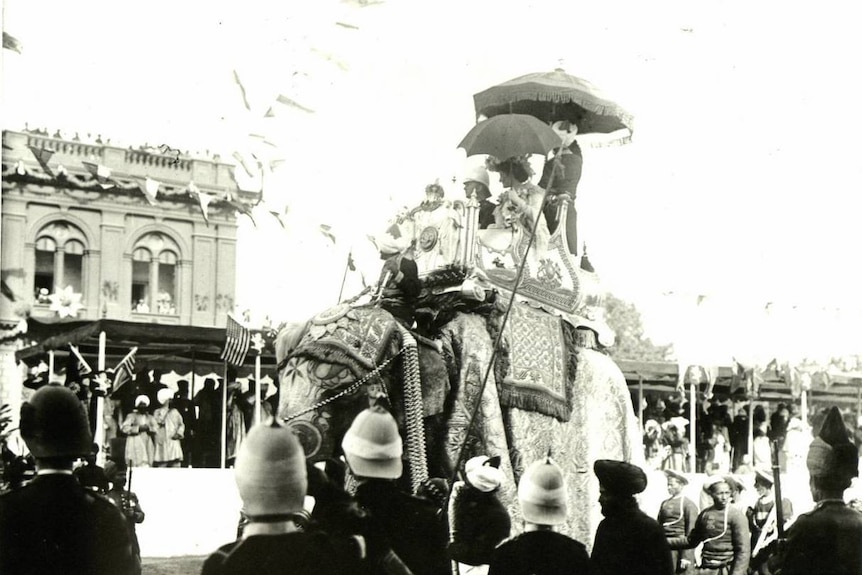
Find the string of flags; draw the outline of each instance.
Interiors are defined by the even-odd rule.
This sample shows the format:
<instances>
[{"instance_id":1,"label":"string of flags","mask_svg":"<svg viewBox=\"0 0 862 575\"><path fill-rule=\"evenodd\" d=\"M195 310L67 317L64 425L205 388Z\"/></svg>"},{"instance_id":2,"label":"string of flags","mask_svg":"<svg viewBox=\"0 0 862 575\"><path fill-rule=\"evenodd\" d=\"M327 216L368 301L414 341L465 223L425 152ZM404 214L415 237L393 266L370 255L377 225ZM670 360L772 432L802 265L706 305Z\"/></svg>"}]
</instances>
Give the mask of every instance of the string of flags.
<instances>
[{"instance_id":1,"label":"string of flags","mask_svg":"<svg viewBox=\"0 0 862 575\"><path fill-rule=\"evenodd\" d=\"M131 187L123 184L114 177L111 169L103 164L91 161L81 161L81 164L94 179L102 189L106 190L111 188L130 189L137 187L151 206L158 206L158 196L163 184L157 180L148 176L142 178L134 177L135 185ZM198 201L205 222L209 225L209 208L213 201L226 203L239 213L248 217L256 227L257 223L252 212L253 206L242 201L229 191L222 196L218 196L201 191L193 181L187 185L186 192ZM68 177L68 172L64 166L58 165L53 167L49 164L56 151L46 148L29 145L29 149L42 170L51 178ZM266 205L267 210L279 223L282 228L286 227L282 216L286 213L286 209L278 210ZM14 170L20 175L27 174L23 163L19 162Z\"/></svg>"}]
</instances>

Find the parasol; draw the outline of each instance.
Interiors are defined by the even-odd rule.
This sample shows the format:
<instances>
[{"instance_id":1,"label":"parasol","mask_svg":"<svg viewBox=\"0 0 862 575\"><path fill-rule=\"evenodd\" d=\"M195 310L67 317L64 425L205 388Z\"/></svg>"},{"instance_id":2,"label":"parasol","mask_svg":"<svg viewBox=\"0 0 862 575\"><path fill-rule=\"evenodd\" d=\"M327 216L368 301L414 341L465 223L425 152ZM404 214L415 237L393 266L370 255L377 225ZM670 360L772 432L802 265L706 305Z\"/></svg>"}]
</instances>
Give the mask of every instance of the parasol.
<instances>
[{"instance_id":1,"label":"parasol","mask_svg":"<svg viewBox=\"0 0 862 575\"><path fill-rule=\"evenodd\" d=\"M465 149L467 155L488 154L500 160L527 154L545 154L562 144L561 139L547 124L532 116L524 114L501 114L477 123L462 140L458 147Z\"/></svg>"},{"instance_id":2,"label":"parasol","mask_svg":"<svg viewBox=\"0 0 862 575\"><path fill-rule=\"evenodd\" d=\"M585 80L569 74L558 68L552 72L528 74L491 87L474 95L475 112L479 115L483 115L489 118L508 113L529 114L545 122L568 120L578 125L578 134L609 134L625 129L619 139L629 140L633 126L633 116L604 95L601 90Z\"/></svg>"}]
</instances>

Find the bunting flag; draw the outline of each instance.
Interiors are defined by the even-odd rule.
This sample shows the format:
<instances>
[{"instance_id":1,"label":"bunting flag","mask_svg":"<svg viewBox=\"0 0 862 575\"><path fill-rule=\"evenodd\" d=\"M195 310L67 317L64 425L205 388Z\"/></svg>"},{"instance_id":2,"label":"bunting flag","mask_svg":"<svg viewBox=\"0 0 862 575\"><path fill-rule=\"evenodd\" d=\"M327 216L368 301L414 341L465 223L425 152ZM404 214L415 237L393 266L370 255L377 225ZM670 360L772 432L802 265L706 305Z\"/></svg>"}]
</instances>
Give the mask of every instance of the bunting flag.
<instances>
[{"instance_id":1,"label":"bunting flag","mask_svg":"<svg viewBox=\"0 0 862 575\"><path fill-rule=\"evenodd\" d=\"M334 244L336 244L336 238L334 234L331 229L331 226L326 224L320 224L319 231L328 239Z\"/></svg>"},{"instance_id":2,"label":"bunting flag","mask_svg":"<svg viewBox=\"0 0 862 575\"><path fill-rule=\"evenodd\" d=\"M157 203L156 199L160 186L159 182L147 176L145 179L140 181L139 186L150 205L156 205Z\"/></svg>"},{"instance_id":3,"label":"bunting flag","mask_svg":"<svg viewBox=\"0 0 862 575\"><path fill-rule=\"evenodd\" d=\"M347 262L347 266L350 271L356 271L356 268L354 260L352 254L352 249L348 254Z\"/></svg>"},{"instance_id":4,"label":"bunting flag","mask_svg":"<svg viewBox=\"0 0 862 575\"><path fill-rule=\"evenodd\" d=\"M282 94L280 94L276 99L277 103L290 107L292 107L304 112L309 113L313 113L315 111L300 104L294 100ZM274 108L270 108L266 115L268 117L272 117L276 115Z\"/></svg>"},{"instance_id":5,"label":"bunting flag","mask_svg":"<svg viewBox=\"0 0 862 575\"><path fill-rule=\"evenodd\" d=\"M80 353L79 349L74 345L69 345L71 351L77 359L77 366L78 372L80 376L87 375L93 373L93 371L89 365Z\"/></svg>"},{"instance_id":6,"label":"bunting flag","mask_svg":"<svg viewBox=\"0 0 862 575\"><path fill-rule=\"evenodd\" d=\"M252 222L256 228L256 222L254 219L252 212L252 207L239 200L234 198L232 194L228 192L225 198L225 202L232 206L236 211L242 214L247 216Z\"/></svg>"},{"instance_id":7,"label":"bunting flag","mask_svg":"<svg viewBox=\"0 0 862 575\"><path fill-rule=\"evenodd\" d=\"M39 164L45 173L54 178L54 174L48 165L48 163L55 152L44 148L37 148L34 146L28 146Z\"/></svg>"},{"instance_id":8,"label":"bunting flag","mask_svg":"<svg viewBox=\"0 0 862 575\"><path fill-rule=\"evenodd\" d=\"M130 351L116 366L114 372L114 378L113 389L115 393L125 383L134 379L135 374L136 352L138 351L138 347L133 347Z\"/></svg>"},{"instance_id":9,"label":"bunting flag","mask_svg":"<svg viewBox=\"0 0 862 575\"><path fill-rule=\"evenodd\" d=\"M221 354L221 359L234 366L241 366L244 362L251 343L251 332L237 321L233 317L230 313L227 317L225 346Z\"/></svg>"},{"instance_id":10,"label":"bunting flag","mask_svg":"<svg viewBox=\"0 0 862 575\"><path fill-rule=\"evenodd\" d=\"M208 206L215 198L210 194L201 191L192 180L189 184L187 188L189 195L190 195L198 200L203 217L207 225L209 225L208 212Z\"/></svg>"},{"instance_id":11,"label":"bunting flag","mask_svg":"<svg viewBox=\"0 0 862 575\"><path fill-rule=\"evenodd\" d=\"M95 177L102 188L107 190L115 185L110 181L111 173L111 169L101 164L97 164L92 162L82 161L82 165Z\"/></svg>"},{"instance_id":12,"label":"bunting flag","mask_svg":"<svg viewBox=\"0 0 862 575\"><path fill-rule=\"evenodd\" d=\"M3 30L2 37L2 45L4 49L8 49L17 53L22 54L23 50L23 47L20 41Z\"/></svg>"},{"instance_id":13,"label":"bunting flag","mask_svg":"<svg viewBox=\"0 0 862 575\"><path fill-rule=\"evenodd\" d=\"M6 281L0 278L0 293L10 301L14 303L17 299L14 292L6 282Z\"/></svg>"},{"instance_id":14,"label":"bunting flag","mask_svg":"<svg viewBox=\"0 0 862 575\"><path fill-rule=\"evenodd\" d=\"M241 93L242 100L244 105L247 110L251 111L250 105L248 101L246 91L240 79L236 70L233 70L233 76L234 80L238 87Z\"/></svg>"},{"instance_id":15,"label":"bunting flag","mask_svg":"<svg viewBox=\"0 0 862 575\"><path fill-rule=\"evenodd\" d=\"M254 174L249 166L249 164L241 153L236 151L231 155L238 163L243 169L250 178L254 178Z\"/></svg>"},{"instance_id":16,"label":"bunting flag","mask_svg":"<svg viewBox=\"0 0 862 575\"><path fill-rule=\"evenodd\" d=\"M283 229L286 229L286 225L282 218L282 214L275 210L268 210L268 211L279 223ZM284 212L285 214L286 212L286 208Z\"/></svg>"}]
</instances>

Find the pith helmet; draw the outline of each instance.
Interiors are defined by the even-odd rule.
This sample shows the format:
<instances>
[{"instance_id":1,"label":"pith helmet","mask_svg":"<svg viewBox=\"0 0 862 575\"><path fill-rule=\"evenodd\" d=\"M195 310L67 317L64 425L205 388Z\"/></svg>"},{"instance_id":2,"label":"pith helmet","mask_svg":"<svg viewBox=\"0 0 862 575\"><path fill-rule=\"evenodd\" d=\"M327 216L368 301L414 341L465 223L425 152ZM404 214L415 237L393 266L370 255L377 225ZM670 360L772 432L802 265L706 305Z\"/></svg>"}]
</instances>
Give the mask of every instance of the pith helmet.
<instances>
[{"instance_id":1,"label":"pith helmet","mask_svg":"<svg viewBox=\"0 0 862 575\"><path fill-rule=\"evenodd\" d=\"M483 184L486 188L490 188L490 178L487 169L483 166L473 166L464 171L463 182L475 182Z\"/></svg>"},{"instance_id":2,"label":"pith helmet","mask_svg":"<svg viewBox=\"0 0 862 575\"><path fill-rule=\"evenodd\" d=\"M374 478L395 479L401 476L403 469L401 458L403 451L402 439L399 433L396 420L383 406L376 404L358 413L342 440L342 448L350 468L356 476Z\"/></svg>"},{"instance_id":3,"label":"pith helmet","mask_svg":"<svg viewBox=\"0 0 862 575\"><path fill-rule=\"evenodd\" d=\"M276 515L293 513L302 510L307 488L307 475L304 452L298 440L290 429L279 424L275 418L270 418L267 422L254 426L250 431L241 445L235 464L235 479L243 504L245 513L252 518L262 515Z\"/></svg>"},{"instance_id":4,"label":"pith helmet","mask_svg":"<svg viewBox=\"0 0 862 575\"><path fill-rule=\"evenodd\" d=\"M30 451L36 458L59 457L77 458L87 455L91 450L93 440L87 415L83 405L70 389L58 385L46 385L35 392L30 399L22 405L20 415L20 433Z\"/></svg>"},{"instance_id":5,"label":"pith helmet","mask_svg":"<svg viewBox=\"0 0 862 575\"><path fill-rule=\"evenodd\" d=\"M518 485L518 497L523 517L531 523L546 525L557 525L565 522L567 515L567 487L561 469L549 456L541 460L532 463L525 471Z\"/></svg>"}]
</instances>

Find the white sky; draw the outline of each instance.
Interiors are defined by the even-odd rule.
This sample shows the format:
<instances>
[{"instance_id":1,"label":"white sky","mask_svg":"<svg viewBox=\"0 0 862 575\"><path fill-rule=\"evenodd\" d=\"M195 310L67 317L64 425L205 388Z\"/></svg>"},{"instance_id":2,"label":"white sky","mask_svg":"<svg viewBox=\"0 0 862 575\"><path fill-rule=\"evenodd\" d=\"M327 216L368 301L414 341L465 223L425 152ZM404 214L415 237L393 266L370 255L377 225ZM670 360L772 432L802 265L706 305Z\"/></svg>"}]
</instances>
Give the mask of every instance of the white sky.
<instances>
[{"instance_id":1,"label":"white sky","mask_svg":"<svg viewBox=\"0 0 862 575\"><path fill-rule=\"evenodd\" d=\"M189 150L249 150L248 132L263 133L288 161L266 182L266 201L274 206L290 205L289 233L262 214L258 230L241 218L238 297L257 314L295 320L336 302L347 251L352 244L362 265L374 276L375 258L364 238L403 203L419 203L424 185L438 176L444 184L459 171L464 154L454 148L474 122L471 94L515 76L559 66L596 84L637 117L632 145L587 150L578 201L580 233L610 291L639 305L654 340L674 340L680 356L711 358L861 353L857 223L862 163L858 160L862 89L856 71L862 47L853 3L724 0L684 1L439 1L391 0L362 7L358 1L218 2L156 0L148 2L6 0L4 29L23 42L23 55L3 50L3 122L9 128L43 127L100 134L124 145L165 144ZM281 107L277 119L260 119L280 92L316 111L312 114ZM253 113L245 111L231 75L236 68L247 90ZM319 223L331 223L340 241L334 248L315 230ZM815 322L825 337L798 333ZM346 292L355 293L359 279L351 276ZM448 185L447 195L460 196L460 186Z\"/></svg>"}]
</instances>

